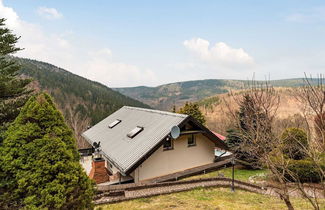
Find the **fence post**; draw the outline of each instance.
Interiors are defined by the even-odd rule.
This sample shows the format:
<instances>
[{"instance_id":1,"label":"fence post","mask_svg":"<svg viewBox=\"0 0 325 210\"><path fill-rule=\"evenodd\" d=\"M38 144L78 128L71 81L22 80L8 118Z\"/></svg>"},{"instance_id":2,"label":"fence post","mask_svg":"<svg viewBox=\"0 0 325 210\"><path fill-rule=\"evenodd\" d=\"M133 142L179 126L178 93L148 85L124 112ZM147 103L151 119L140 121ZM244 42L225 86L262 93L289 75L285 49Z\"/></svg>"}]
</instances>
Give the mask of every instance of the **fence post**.
<instances>
[{"instance_id":1,"label":"fence post","mask_svg":"<svg viewBox=\"0 0 325 210\"><path fill-rule=\"evenodd\" d=\"M234 192L235 191L234 184L234 170L235 162L235 158L233 157L231 161L232 165L232 178L231 191Z\"/></svg>"}]
</instances>

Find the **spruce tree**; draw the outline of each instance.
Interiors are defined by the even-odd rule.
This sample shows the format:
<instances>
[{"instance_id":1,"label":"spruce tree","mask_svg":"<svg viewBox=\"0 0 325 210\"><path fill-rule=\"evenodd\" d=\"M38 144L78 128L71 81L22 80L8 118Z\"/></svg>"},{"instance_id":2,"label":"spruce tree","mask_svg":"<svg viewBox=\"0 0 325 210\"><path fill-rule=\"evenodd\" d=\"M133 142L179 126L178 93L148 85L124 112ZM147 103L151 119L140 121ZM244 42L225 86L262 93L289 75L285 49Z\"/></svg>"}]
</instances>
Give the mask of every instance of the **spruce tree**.
<instances>
[{"instance_id":1,"label":"spruce tree","mask_svg":"<svg viewBox=\"0 0 325 210\"><path fill-rule=\"evenodd\" d=\"M244 94L240 102L239 106L239 110L236 114L239 121L239 123L232 128L227 131L227 143L231 150L236 154L236 158L244 161L249 164L250 164L251 168L260 168L259 158L250 151L250 146L252 142L256 142L256 138L260 138L256 134L256 130L263 130L263 134L270 134L268 138L272 138L271 131L271 127L268 123L266 114L262 112L261 108L257 106L255 102L252 97L248 94ZM255 149L258 150L258 148Z\"/></svg>"},{"instance_id":2,"label":"spruce tree","mask_svg":"<svg viewBox=\"0 0 325 210\"><path fill-rule=\"evenodd\" d=\"M244 141L239 137L241 136L240 131L237 130L239 129L231 128L226 131L227 133L226 142L228 146L232 151L236 151L236 148L240 146L240 144Z\"/></svg>"},{"instance_id":3,"label":"spruce tree","mask_svg":"<svg viewBox=\"0 0 325 210\"><path fill-rule=\"evenodd\" d=\"M31 97L27 102L16 119L10 126L6 132L6 137L0 150L0 207L11 209L19 208L34 209L85 209L92 208L92 197L94 192L93 183L87 176L80 164L75 140L72 132L65 123L62 114L58 111L49 95L43 93Z\"/></svg>"},{"instance_id":4,"label":"spruce tree","mask_svg":"<svg viewBox=\"0 0 325 210\"><path fill-rule=\"evenodd\" d=\"M5 19L0 18L0 144L3 138L3 134L10 122L11 122L16 118L19 113L20 109L28 99L28 93L31 93L25 87L30 83L30 79L23 79L18 76L19 66L10 56L21 49L14 46L20 38L12 33L9 29L5 27Z\"/></svg>"},{"instance_id":5,"label":"spruce tree","mask_svg":"<svg viewBox=\"0 0 325 210\"><path fill-rule=\"evenodd\" d=\"M179 113L184 114L190 115L191 116L196 119L196 120L202 124L205 124L206 120L205 120L204 116L200 110L198 104L194 103L190 103L186 102L186 103L181 109L180 107Z\"/></svg>"}]
</instances>

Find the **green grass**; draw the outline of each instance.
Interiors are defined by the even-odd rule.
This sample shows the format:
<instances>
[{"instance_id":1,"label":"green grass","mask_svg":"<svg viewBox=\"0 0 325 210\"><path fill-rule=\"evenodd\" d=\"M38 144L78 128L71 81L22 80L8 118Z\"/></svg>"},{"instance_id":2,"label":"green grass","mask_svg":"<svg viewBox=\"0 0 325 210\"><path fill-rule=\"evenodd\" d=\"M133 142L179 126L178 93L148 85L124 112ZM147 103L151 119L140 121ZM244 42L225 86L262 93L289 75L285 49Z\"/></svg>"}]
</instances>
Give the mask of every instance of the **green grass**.
<instances>
[{"instance_id":1,"label":"green grass","mask_svg":"<svg viewBox=\"0 0 325 210\"><path fill-rule=\"evenodd\" d=\"M237 180L244 181L248 182L249 177L260 174L266 174L267 172L268 171L263 169L261 170L251 170L235 168L235 179ZM188 180L202 178L209 178L218 177L218 174L222 174L227 178L231 178L232 176L232 168L226 168L224 169L223 169L205 174L199 175L194 176L186 178L183 180Z\"/></svg>"},{"instance_id":2,"label":"green grass","mask_svg":"<svg viewBox=\"0 0 325 210\"><path fill-rule=\"evenodd\" d=\"M137 199L114 204L97 206L96 209L108 210L123 209L186 209L215 209L238 210L236 209L245 210L252 210L287 209L283 201L276 197L263 195L240 190L236 190L233 194L230 189L224 188L197 188L190 191L176 193L165 195ZM266 174L268 170L257 170L235 169L235 179L243 181L248 181L249 177L262 173ZM186 178L186 180L190 179L205 178L217 177L219 172L221 173L226 177L230 178L232 173L232 168L226 168L218 171ZM311 205L306 201L300 198L292 198L292 202L295 208L295 209L302 210L313 209ZM325 199L323 202L321 209L325 209Z\"/></svg>"},{"instance_id":3,"label":"green grass","mask_svg":"<svg viewBox=\"0 0 325 210\"><path fill-rule=\"evenodd\" d=\"M227 188L199 188L189 191L145 198L138 199L119 203L97 206L96 209L108 210L127 209L129 210L134 209L187 209L219 209L234 210L238 209L242 210L251 209L257 210L274 209L286 209L284 202L278 198L275 197L262 195L254 193L237 190L233 193ZM302 199L296 198L292 200L295 209L302 209L300 210L312 209L309 203ZM321 207L325 209L325 206Z\"/></svg>"}]
</instances>

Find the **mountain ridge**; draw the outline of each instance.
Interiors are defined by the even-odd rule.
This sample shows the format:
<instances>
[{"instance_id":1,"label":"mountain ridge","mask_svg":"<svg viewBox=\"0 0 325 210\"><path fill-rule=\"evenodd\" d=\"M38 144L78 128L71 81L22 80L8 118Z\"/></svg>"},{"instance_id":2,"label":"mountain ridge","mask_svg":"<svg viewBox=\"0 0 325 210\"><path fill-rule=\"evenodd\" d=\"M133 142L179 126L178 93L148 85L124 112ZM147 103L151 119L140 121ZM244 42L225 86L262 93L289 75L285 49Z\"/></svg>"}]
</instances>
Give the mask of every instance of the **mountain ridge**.
<instances>
[{"instance_id":1,"label":"mountain ridge","mask_svg":"<svg viewBox=\"0 0 325 210\"><path fill-rule=\"evenodd\" d=\"M81 136L81 133L87 129L87 127L92 126L120 108L125 105L147 108L150 108L150 106L122 94L98 82L94 81L88 79L72 73L64 69L48 63L30 59L14 57L14 58L21 67L20 75L34 79L31 85L37 92L44 91L48 93L53 97L56 104L64 116L67 122L74 131L77 138L79 148L87 146L86 143Z\"/></svg>"},{"instance_id":2,"label":"mountain ridge","mask_svg":"<svg viewBox=\"0 0 325 210\"><path fill-rule=\"evenodd\" d=\"M155 87L143 86L130 87L120 88L112 88L117 91L123 94L147 104L155 108L165 110L171 110L173 106L180 106L186 102L190 102L197 101L219 94L226 93L233 89L245 89L248 84L252 82L251 80L242 80L220 79L207 79L203 80L195 80L171 83L160 85ZM287 79L283 79L266 81L272 85L276 87L298 87L304 85L304 78L291 78ZM255 82L260 84L266 82L260 80ZM316 83L318 81L315 79L311 79L312 83Z\"/></svg>"}]
</instances>

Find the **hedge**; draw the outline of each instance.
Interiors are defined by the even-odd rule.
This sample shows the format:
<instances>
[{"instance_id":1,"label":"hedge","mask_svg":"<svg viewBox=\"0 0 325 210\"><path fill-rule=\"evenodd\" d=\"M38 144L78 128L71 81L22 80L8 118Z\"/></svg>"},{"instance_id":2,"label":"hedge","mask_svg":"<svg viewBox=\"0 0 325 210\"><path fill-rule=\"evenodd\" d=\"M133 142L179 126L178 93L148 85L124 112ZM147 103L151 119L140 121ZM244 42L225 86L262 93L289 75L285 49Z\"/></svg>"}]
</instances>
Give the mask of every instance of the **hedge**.
<instances>
[{"instance_id":1,"label":"hedge","mask_svg":"<svg viewBox=\"0 0 325 210\"><path fill-rule=\"evenodd\" d=\"M320 167L316 165L311 159L295 160L291 159L289 162L289 168L288 166L289 171L293 174L294 178L288 173L286 174L286 178L291 181L296 181L295 178L298 178L300 182L304 183L309 182L317 183L323 181L325 177L321 174L320 169L319 167L324 171L325 171L325 159L323 158L322 158L324 161L322 161Z\"/></svg>"}]
</instances>

